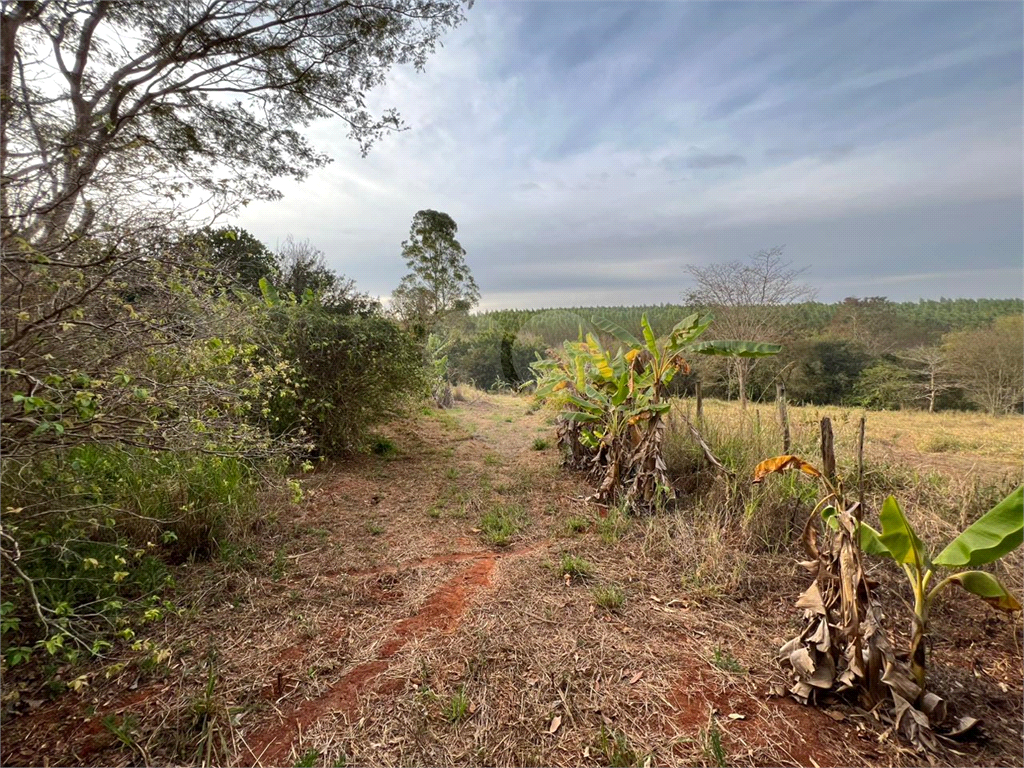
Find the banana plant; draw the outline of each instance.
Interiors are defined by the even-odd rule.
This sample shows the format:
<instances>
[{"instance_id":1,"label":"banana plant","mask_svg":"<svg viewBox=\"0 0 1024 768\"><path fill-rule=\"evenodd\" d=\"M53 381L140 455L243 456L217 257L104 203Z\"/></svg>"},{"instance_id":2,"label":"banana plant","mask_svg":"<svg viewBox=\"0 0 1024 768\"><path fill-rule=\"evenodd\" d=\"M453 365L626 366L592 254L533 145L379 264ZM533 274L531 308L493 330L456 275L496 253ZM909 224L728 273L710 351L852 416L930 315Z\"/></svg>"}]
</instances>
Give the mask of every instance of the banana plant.
<instances>
[{"instance_id":1,"label":"banana plant","mask_svg":"<svg viewBox=\"0 0 1024 768\"><path fill-rule=\"evenodd\" d=\"M596 317L593 324L623 344L614 353L592 334L583 335L575 342L565 342L562 349L533 364L538 376L537 396L554 401L564 408L559 434L561 443L569 449L570 462L577 467L585 463L582 453L590 451L592 469L603 476L595 498L603 502L611 501L623 487L632 505L651 507L672 496L661 451L665 425L662 418L669 410L668 386L677 373L690 370L684 355L695 353L753 357L775 354L781 349L778 345L730 341L696 341L711 324L711 317L694 314L677 323L667 336L658 338L645 315L641 318L642 341L612 322Z\"/></svg>"},{"instance_id":2,"label":"banana plant","mask_svg":"<svg viewBox=\"0 0 1024 768\"><path fill-rule=\"evenodd\" d=\"M937 597L950 585L956 584L1000 610L1009 612L1021 610L1021 604L994 575L982 570L958 570L943 576L943 569L971 568L995 562L1021 545L1024 540L1024 485L1019 487L962 532L934 557L912 528L895 498L891 496L886 499L879 514L882 529L879 533L862 522L861 535L862 548L869 554L890 557L902 567L910 583L914 598L914 621L911 645L911 669L917 683L924 690L926 670L925 641L931 609Z\"/></svg>"},{"instance_id":3,"label":"banana plant","mask_svg":"<svg viewBox=\"0 0 1024 768\"><path fill-rule=\"evenodd\" d=\"M926 671L925 643L931 610L935 600L947 587L956 584L1000 610L1010 612L1023 609L1021 604L994 575L982 570L958 570L943 576L943 569L973 568L995 562L1020 546L1024 540L1024 485L1022 485L969 526L934 557L910 524L895 498L891 495L885 500L879 513L881 532L861 521L858 528L861 550L870 555L888 557L900 565L908 579L914 598L914 614L911 643L911 671L921 690L925 689ZM828 492L820 504L822 518L834 531L838 526L836 507L827 502L842 497L841 484L833 484L814 467L796 456L785 455L762 461L755 470L754 482L759 484L768 474L796 469L820 480Z\"/></svg>"}]
</instances>

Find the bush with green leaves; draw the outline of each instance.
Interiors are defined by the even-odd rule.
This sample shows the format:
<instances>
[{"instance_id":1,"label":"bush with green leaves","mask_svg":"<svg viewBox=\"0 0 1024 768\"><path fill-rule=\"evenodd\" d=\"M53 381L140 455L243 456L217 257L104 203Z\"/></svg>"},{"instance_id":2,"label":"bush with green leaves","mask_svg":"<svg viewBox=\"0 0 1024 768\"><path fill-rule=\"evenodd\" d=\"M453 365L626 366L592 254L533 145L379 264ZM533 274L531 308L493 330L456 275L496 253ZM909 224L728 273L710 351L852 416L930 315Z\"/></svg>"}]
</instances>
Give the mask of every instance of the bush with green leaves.
<instances>
[{"instance_id":1,"label":"bush with green leaves","mask_svg":"<svg viewBox=\"0 0 1024 768\"><path fill-rule=\"evenodd\" d=\"M256 417L275 436L303 435L320 455L335 456L358 449L375 426L401 413L411 401L427 394L421 348L412 337L380 313L345 314L321 305L315 296L283 297L263 282L269 329L262 365L282 367L278 386L265 386L250 393L257 400Z\"/></svg>"}]
</instances>

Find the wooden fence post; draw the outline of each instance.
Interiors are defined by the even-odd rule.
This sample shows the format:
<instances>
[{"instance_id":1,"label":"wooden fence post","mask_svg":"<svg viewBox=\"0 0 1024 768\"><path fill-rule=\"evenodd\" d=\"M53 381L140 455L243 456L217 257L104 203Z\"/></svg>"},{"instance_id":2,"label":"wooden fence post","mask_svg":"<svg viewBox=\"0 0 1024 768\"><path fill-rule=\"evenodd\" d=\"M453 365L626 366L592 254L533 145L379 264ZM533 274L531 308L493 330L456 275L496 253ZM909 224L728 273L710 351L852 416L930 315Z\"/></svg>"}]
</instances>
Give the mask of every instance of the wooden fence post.
<instances>
[{"instance_id":1,"label":"wooden fence post","mask_svg":"<svg viewBox=\"0 0 1024 768\"><path fill-rule=\"evenodd\" d=\"M696 419L699 425L703 425L703 408L702 385L699 379L695 384L696 410Z\"/></svg>"},{"instance_id":2,"label":"wooden fence post","mask_svg":"<svg viewBox=\"0 0 1024 768\"><path fill-rule=\"evenodd\" d=\"M821 421L820 425L821 429L821 442L822 466L823 472L830 481L835 481L836 462L834 448L834 436L832 428L831 421L828 417L824 417Z\"/></svg>"},{"instance_id":3,"label":"wooden fence post","mask_svg":"<svg viewBox=\"0 0 1024 768\"><path fill-rule=\"evenodd\" d=\"M783 454L789 454L791 450L791 438L786 399L786 393L785 384L780 380L776 385L779 416L782 430L783 440Z\"/></svg>"},{"instance_id":4,"label":"wooden fence post","mask_svg":"<svg viewBox=\"0 0 1024 768\"><path fill-rule=\"evenodd\" d=\"M866 416L862 415L859 424L858 449L858 487L859 515L864 515L864 451L866 424Z\"/></svg>"}]
</instances>

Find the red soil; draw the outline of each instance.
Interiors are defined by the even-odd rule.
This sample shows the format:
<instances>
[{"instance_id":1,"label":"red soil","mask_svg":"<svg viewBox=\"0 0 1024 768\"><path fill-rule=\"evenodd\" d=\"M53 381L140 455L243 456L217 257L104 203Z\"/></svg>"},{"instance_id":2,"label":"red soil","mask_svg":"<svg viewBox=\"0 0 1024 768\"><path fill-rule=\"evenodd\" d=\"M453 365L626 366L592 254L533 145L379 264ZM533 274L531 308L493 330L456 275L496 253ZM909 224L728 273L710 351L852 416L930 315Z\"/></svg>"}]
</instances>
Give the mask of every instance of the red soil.
<instances>
[{"instance_id":1,"label":"red soil","mask_svg":"<svg viewBox=\"0 0 1024 768\"><path fill-rule=\"evenodd\" d=\"M430 595L416 614L395 624L392 639L383 645L375 660L357 665L347 673L320 698L301 702L285 715L283 721L267 726L247 739L248 747L239 765L282 765L286 763L294 740L320 718L331 713L341 713L350 718L356 711L360 693L381 688L378 679L389 667L391 657L409 642L433 630L453 631L474 594L490 583L490 576L495 564L494 555L477 555L478 561L465 571L450 579Z\"/></svg>"}]
</instances>

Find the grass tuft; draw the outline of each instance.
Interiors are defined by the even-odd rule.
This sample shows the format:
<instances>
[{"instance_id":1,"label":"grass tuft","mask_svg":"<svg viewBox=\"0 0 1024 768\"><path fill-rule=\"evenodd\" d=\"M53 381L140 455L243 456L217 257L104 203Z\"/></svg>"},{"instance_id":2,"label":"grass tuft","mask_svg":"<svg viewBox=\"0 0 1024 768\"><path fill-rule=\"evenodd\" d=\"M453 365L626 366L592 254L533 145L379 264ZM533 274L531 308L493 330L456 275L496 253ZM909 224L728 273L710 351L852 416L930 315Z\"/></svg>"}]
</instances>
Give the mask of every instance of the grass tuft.
<instances>
[{"instance_id":1,"label":"grass tuft","mask_svg":"<svg viewBox=\"0 0 1024 768\"><path fill-rule=\"evenodd\" d=\"M482 517L479 526L483 534L485 541L494 546L507 546L513 537L528 525L529 519L522 506L511 504L509 505L499 505L486 512Z\"/></svg>"},{"instance_id":2,"label":"grass tuft","mask_svg":"<svg viewBox=\"0 0 1024 768\"><path fill-rule=\"evenodd\" d=\"M618 585L597 586L593 591L594 601L595 605L606 610L614 612L619 610L622 606L625 600L625 595L622 589Z\"/></svg>"},{"instance_id":3,"label":"grass tuft","mask_svg":"<svg viewBox=\"0 0 1024 768\"><path fill-rule=\"evenodd\" d=\"M565 553L562 557L559 566L559 573L564 576L569 576L573 578L585 579L591 576L593 572L593 566L586 560L569 553Z\"/></svg>"}]
</instances>

